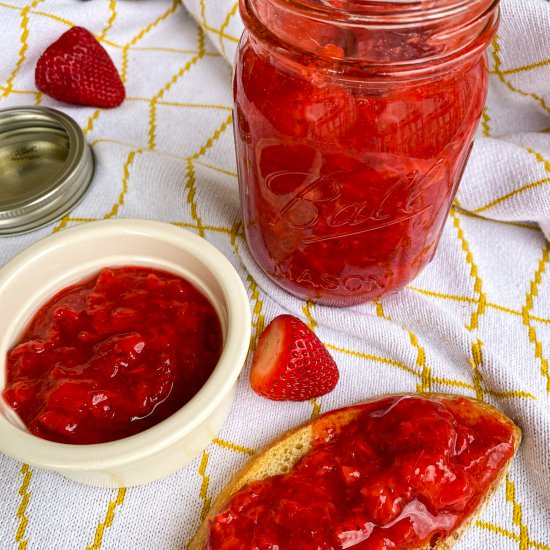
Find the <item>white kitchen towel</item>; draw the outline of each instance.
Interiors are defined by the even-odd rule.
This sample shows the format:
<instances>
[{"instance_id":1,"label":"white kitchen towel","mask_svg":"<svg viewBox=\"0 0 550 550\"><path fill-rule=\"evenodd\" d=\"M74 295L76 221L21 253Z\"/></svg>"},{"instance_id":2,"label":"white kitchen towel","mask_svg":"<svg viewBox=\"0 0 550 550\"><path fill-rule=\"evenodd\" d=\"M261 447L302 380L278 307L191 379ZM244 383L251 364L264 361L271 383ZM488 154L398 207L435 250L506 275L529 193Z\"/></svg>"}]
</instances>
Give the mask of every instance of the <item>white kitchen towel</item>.
<instances>
[{"instance_id":1,"label":"white kitchen towel","mask_svg":"<svg viewBox=\"0 0 550 550\"><path fill-rule=\"evenodd\" d=\"M255 336L273 316L286 311L302 317L322 338L340 366L341 380L333 393L312 402L294 403L270 402L255 395L248 386L248 361L240 378L232 411L219 436L189 465L165 479L143 487L115 490L82 487L56 474L30 467L0 455L0 548L55 550L97 549L122 550L183 549L218 491L252 454L283 431L321 412L388 392L425 390L463 393L487 400L514 418L524 431L524 442L507 480L476 524L458 545L459 550L550 549L550 300L549 247L536 223L550 219L549 193L550 166L550 3L543 0L504 0L501 30L488 51L492 74L488 102L468 168L434 260L404 291L376 303L345 309L312 306L281 291L262 275L251 259L242 236L231 121L231 61L242 26L233 0L190 0L184 7L176 0L0 0L0 108L26 104L42 104L59 108L78 120L95 152L96 172L89 194L71 213L51 225L23 236L0 238L0 265L49 233L100 218L137 217L161 220L191 229L217 246L236 267L249 293ZM125 82L128 98L120 108L105 110L64 105L36 92L33 76L35 63L44 48L72 25L89 27L111 55Z\"/></svg>"}]
</instances>

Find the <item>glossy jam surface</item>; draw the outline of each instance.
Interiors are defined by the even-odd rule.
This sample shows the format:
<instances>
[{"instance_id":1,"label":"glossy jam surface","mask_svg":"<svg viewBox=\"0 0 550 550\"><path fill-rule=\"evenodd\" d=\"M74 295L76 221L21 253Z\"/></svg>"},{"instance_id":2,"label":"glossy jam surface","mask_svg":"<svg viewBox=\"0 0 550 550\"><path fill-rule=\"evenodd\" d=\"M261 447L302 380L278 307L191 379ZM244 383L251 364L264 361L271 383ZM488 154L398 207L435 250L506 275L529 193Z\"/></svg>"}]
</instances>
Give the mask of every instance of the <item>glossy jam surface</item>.
<instances>
[{"instance_id":1,"label":"glossy jam surface","mask_svg":"<svg viewBox=\"0 0 550 550\"><path fill-rule=\"evenodd\" d=\"M511 427L488 415L466 400L430 400L416 396L386 398L373 403L347 409L353 419L343 427L326 416L321 416L314 425L313 446L288 473L252 483L233 496L228 505L212 522L209 540L206 547L212 549L237 550L253 548L275 548L282 550L344 549L350 547L368 550L410 549L432 544L458 528L466 516L477 507L491 482L514 452L514 437Z\"/></svg>"},{"instance_id":2,"label":"glossy jam surface","mask_svg":"<svg viewBox=\"0 0 550 550\"><path fill-rule=\"evenodd\" d=\"M154 269L138 267L105 268L94 278L60 291L36 313L17 345L7 355L7 381L3 396L34 435L57 442L87 444L115 440L143 431L171 415L195 395L211 374L221 354L222 338L220 322L212 305L191 283L176 275Z\"/></svg>"},{"instance_id":3,"label":"glossy jam surface","mask_svg":"<svg viewBox=\"0 0 550 550\"><path fill-rule=\"evenodd\" d=\"M259 30L245 32L240 44L235 75L235 130L242 205L247 240L256 262L275 282L298 297L340 307L370 300L403 287L431 260L466 162L486 95L486 61L481 52L441 69L434 60L432 74L421 79L400 80L373 74L368 63L348 60L363 57L381 58L388 68L393 61L440 54L441 45L420 34L410 36L400 33L372 35L358 28L354 33L322 29L314 33L305 21L294 21L284 38L294 42L286 51ZM267 15L268 23L277 24L275 14ZM353 71L353 80L346 78L345 71ZM300 56L300 47L310 52Z\"/></svg>"}]
</instances>

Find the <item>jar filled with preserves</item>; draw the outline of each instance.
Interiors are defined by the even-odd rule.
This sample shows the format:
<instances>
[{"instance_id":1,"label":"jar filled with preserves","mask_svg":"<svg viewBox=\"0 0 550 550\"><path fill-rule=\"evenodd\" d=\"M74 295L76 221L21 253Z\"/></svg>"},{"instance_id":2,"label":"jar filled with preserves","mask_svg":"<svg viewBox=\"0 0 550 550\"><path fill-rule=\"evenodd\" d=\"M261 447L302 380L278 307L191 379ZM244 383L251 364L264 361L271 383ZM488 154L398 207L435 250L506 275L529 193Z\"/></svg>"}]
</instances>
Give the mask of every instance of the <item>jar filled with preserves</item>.
<instances>
[{"instance_id":1,"label":"jar filled with preserves","mask_svg":"<svg viewBox=\"0 0 550 550\"><path fill-rule=\"evenodd\" d=\"M270 278L293 295L322 304L344 306L362 303L398 290L411 281L432 258L466 162L486 98L487 73L486 49L497 29L499 14L497 0L241 0L240 8L246 29L239 45L234 82L236 151L246 240L257 263Z\"/></svg>"}]
</instances>

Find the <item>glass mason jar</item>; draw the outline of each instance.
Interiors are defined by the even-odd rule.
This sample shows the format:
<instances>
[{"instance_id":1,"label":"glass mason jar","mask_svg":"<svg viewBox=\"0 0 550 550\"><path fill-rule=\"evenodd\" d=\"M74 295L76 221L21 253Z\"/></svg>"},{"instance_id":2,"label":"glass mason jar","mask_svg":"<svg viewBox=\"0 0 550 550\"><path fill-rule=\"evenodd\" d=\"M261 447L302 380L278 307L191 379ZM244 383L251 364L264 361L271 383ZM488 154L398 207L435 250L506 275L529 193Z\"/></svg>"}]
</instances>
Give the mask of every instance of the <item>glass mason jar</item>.
<instances>
[{"instance_id":1,"label":"glass mason jar","mask_svg":"<svg viewBox=\"0 0 550 550\"><path fill-rule=\"evenodd\" d=\"M399 289L411 281L432 258L466 162L486 97L488 72L485 51L496 30L499 16L498 0L241 0L241 12L246 28L239 46L234 81L236 146L242 208L247 242L256 261L270 278L293 295L323 304L345 306L368 301Z\"/></svg>"}]
</instances>

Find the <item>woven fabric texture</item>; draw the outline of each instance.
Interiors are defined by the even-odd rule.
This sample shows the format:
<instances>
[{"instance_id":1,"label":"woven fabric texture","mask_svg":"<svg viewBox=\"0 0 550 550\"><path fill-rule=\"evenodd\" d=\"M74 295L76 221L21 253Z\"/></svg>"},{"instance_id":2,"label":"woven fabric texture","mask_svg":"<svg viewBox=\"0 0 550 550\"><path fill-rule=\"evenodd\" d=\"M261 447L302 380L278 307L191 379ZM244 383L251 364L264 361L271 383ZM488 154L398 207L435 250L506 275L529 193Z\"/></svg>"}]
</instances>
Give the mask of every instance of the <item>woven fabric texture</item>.
<instances>
[{"instance_id":1,"label":"woven fabric texture","mask_svg":"<svg viewBox=\"0 0 550 550\"><path fill-rule=\"evenodd\" d=\"M252 261L242 234L231 122L231 64L242 27L234 0L190 0L184 6L178 0L0 0L0 108L31 104L53 106L69 114L80 124L95 154L96 172L89 193L75 209L55 223L23 236L0 238L0 266L38 239L76 224L117 217L147 218L165 221L192 230L218 247L236 267L250 296L254 339L273 316L287 311L303 318L325 343L340 367L341 380L333 393L307 403L274 403L256 396L248 387L248 361L240 378L232 411L222 430L201 455L170 477L143 487L113 490L82 487L51 472L39 470L0 455L0 549L85 550L183 549L218 492L251 455L282 432L322 412L382 393L410 391L460 392L492 403L513 418L523 430L524 440L508 477L482 516L457 546L461 550L550 550L550 305L549 246L538 224L547 229L550 210L550 2L543 0L503 0L501 27L488 52L491 72L489 96L471 159L434 260L404 291L375 303L344 309L315 306L289 296L266 279ZM72 25L86 26L109 52L125 84L128 98L118 109L106 110L65 105L35 91L34 66L42 50Z\"/></svg>"}]
</instances>

